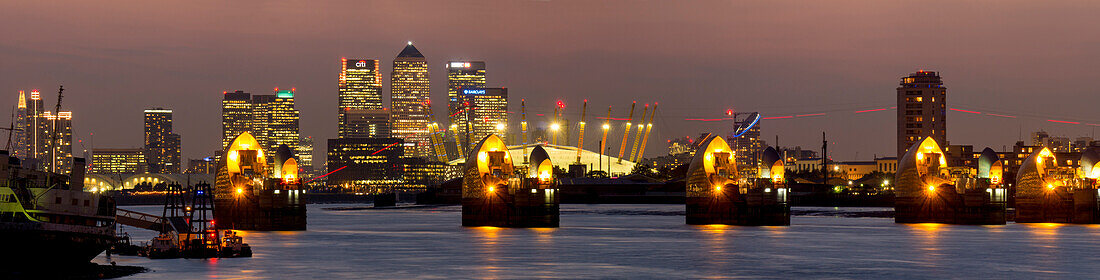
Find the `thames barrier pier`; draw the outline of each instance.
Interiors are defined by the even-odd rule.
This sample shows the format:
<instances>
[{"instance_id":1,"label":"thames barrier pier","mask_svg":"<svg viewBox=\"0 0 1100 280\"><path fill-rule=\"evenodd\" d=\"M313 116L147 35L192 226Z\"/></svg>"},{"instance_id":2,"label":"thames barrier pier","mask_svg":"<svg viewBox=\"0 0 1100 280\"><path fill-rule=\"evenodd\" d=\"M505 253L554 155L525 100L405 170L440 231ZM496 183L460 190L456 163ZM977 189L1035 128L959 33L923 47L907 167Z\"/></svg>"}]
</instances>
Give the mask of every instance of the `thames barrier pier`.
<instances>
[{"instance_id":1,"label":"thames barrier pier","mask_svg":"<svg viewBox=\"0 0 1100 280\"><path fill-rule=\"evenodd\" d=\"M1068 223L1091 224L1100 223L1100 190L1097 185L1097 179L1100 175L1100 169L1095 168L1100 156L1095 148L1087 150L1081 154L1079 169L1062 166L1059 161L1048 148L1043 148L1032 153L1021 166L1017 173L1016 212L1015 222L1020 223Z\"/></svg>"},{"instance_id":2,"label":"thames barrier pier","mask_svg":"<svg viewBox=\"0 0 1100 280\"><path fill-rule=\"evenodd\" d=\"M261 146L250 133L245 132L236 137L226 149L225 153L219 163L216 175L214 215L218 228L228 228L240 230L306 230L306 202L298 174L298 164L291 151L284 145L280 146L276 153L274 166L268 166Z\"/></svg>"},{"instance_id":3,"label":"thames barrier pier","mask_svg":"<svg viewBox=\"0 0 1100 280\"><path fill-rule=\"evenodd\" d=\"M686 224L719 224L761 226L790 224L790 207L787 201L787 190L784 179L784 165L781 157L770 147L764 151L763 160L752 178L743 178L736 164L734 152L720 136L712 134L704 138L698 147L688 167L686 183ZM755 172L745 172L750 175Z\"/></svg>"},{"instance_id":4,"label":"thames barrier pier","mask_svg":"<svg viewBox=\"0 0 1100 280\"><path fill-rule=\"evenodd\" d=\"M973 170L969 167L951 167L947 165L945 155L937 142L932 137L926 137L921 141L913 144L900 160L896 177L895 223L993 224L1006 224L1005 204L1006 190L1003 186L1003 164L993 150L986 148L979 157L977 171Z\"/></svg>"},{"instance_id":5,"label":"thames barrier pier","mask_svg":"<svg viewBox=\"0 0 1100 280\"><path fill-rule=\"evenodd\" d=\"M499 136L489 135L480 142L469 154L464 166L464 174L462 192L462 226L523 227L559 227L559 201L552 163L549 156L541 146L537 146L531 151L526 172L516 172L506 146Z\"/></svg>"}]
</instances>

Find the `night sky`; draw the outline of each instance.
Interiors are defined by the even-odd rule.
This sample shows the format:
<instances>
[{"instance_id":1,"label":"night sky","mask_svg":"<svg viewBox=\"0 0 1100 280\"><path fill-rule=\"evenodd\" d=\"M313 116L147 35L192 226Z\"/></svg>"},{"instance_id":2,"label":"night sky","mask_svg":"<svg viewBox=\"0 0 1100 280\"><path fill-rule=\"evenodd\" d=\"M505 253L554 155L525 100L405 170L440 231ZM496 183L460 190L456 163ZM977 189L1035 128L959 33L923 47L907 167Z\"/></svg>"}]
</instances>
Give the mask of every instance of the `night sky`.
<instances>
[{"instance_id":1,"label":"night sky","mask_svg":"<svg viewBox=\"0 0 1100 280\"><path fill-rule=\"evenodd\" d=\"M160 106L175 109L175 131L182 135L184 159L208 156L220 145L220 102L223 91L241 90L269 95L275 87L296 89L303 136L314 136L318 167L323 164L324 139L336 138L337 77L340 57L380 59L387 85L393 58L409 40L426 56L432 71L432 98L437 116L445 111L446 85L445 60L486 60L489 86L509 87L513 111L519 111L519 98L526 98L529 113L550 113L555 100L564 100L571 115L579 115L582 99L589 99L590 115L604 115L611 104L615 117L625 117L631 101L661 103L646 155L665 154L665 140L705 132L729 133L729 122L684 121L688 118L721 118L726 110L759 111L769 117L827 112L822 116L762 121L763 136L771 145L778 134L780 145L819 149L822 129L830 133L830 154L837 160L868 159L895 153L895 111L858 113L854 111L893 107L899 78L919 69L941 71L948 90L948 107L1018 116L1014 119L952 111L948 113L949 142L1002 149L1037 129L1071 137L1092 135L1100 118L1096 110L1100 59L1100 3L1087 1L1053 3L1034 1L905 1L760 1L756 3L733 1L369 1L267 1L7 1L0 5L0 93L0 108L13 108L18 90L40 89L52 109L58 84L66 85L64 107L74 112L74 135L86 141L93 132L95 147L121 148L142 146L142 109ZM590 125L586 147L594 150L599 133ZM1046 119L1077 121L1079 125L1054 123Z\"/></svg>"}]
</instances>

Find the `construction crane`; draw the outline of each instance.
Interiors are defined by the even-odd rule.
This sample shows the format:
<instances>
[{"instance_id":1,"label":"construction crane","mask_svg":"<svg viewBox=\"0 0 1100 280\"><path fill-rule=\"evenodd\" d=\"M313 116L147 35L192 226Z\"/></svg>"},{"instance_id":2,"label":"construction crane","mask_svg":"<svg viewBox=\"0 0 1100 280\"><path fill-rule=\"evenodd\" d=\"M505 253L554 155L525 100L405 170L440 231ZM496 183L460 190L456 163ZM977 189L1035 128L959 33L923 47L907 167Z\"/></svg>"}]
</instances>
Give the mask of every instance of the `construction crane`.
<instances>
[{"instance_id":1,"label":"construction crane","mask_svg":"<svg viewBox=\"0 0 1100 280\"><path fill-rule=\"evenodd\" d=\"M633 161L637 154L639 147L640 141L643 135L644 124L645 118L648 113L649 109L648 104L645 104L643 114L639 120L638 129L637 133L634 139L633 148L632 146L630 157L630 161Z\"/></svg>"},{"instance_id":2,"label":"construction crane","mask_svg":"<svg viewBox=\"0 0 1100 280\"><path fill-rule=\"evenodd\" d=\"M648 142L648 138L653 126L652 122L656 111L657 106L657 102L655 102L652 112L650 114L650 118L646 125L645 133L642 142L641 147L638 153L638 157L632 161L637 162L643 157L646 146Z\"/></svg>"},{"instance_id":3,"label":"construction crane","mask_svg":"<svg viewBox=\"0 0 1100 280\"><path fill-rule=\"evenodd\" d=\"M437 160L441 162L448 162L449 157L446 151L442 137L442 131L434 116L434 113L431 109L430 100L426 100L423 104L424 109L427 111L431 121L428 125L428 131L430 135L430 140L435 152Z\"/></svg>"},{"instance_id":4,"label":"construction crane","mask_svg":"<svg viewBox=\"0 0 1100 280\"><path fill-rule=\"evenodd\" d=\"M625 126L622 142L620 148L618 155L618 162L616 163L622 164L622 159L624 155L625 150L625 146L629 138L629 133L631 129L632 125L634 110L635 112L636 101L631 105L631 109L628 120Z\"/></svg>"},{"instance_id":5,"label":"construction crane","mask_svg":"<svg viewBox=\"0 0 1100 280\"><path fill-rule=\"evenodd\" d=\"M528 164L527 143L527 125L525 109L525 99L521 99L521 128L522 148L522 152L524 164Z\"/></svg>"},{"instance_id":6,"label":"construction crane","mask_svg":"<svg viewBox=\"0 0 1100 280\"><path fill-rule=\"evenodd\" d=\"M587 103L587 99L585 99L582 108L582 113L581 118L579 124L579 130L578 143L576 147L577 154L576 157L576 164L581 164L581 159L583 143L585 129L586 123L585 123Z\"/></svg>"}]
</instances>

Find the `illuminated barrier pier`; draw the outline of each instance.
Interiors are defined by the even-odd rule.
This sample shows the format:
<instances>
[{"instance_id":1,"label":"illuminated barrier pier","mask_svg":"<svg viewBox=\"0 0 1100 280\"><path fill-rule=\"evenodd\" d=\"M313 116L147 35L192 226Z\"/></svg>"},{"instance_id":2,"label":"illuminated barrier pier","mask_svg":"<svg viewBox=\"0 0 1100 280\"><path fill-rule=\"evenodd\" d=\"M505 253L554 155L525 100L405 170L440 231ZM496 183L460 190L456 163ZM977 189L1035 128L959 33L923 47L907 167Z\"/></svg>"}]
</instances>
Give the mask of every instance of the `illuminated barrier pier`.
<instances>
[{"instance_id":1,"label":"illuminated barrier pier","mask_svg":"<svg viewBox=\"0 0 1100 280\"><path fill-rule=\"evenodd\" d=\"M1092 224L1100 223L1100 200L1097 179L1100 175L1100 170L1096 164L1100 160L1100 156L1095 149L1089 149L1082 154L1079 169L1061 166L1049 149L1044 148L1031 154L1021 166L1017 174L1016 210L1015 223L1043 223L1047 222Z\"/></svg>"},{"instance_id":2,"label":"illuminated barrier pier","mask_svg":"<svg viewBox=\"0 0 1100 280\"><path fill-rule=\"evenodd\" d=\"M531 150L527 172L516 172L506 146L501 138L495 135L488 135L468 155L477 158L472 160L468 158L465 163L462 193L462 226L531 227L559 227L559 199L557 191L557 185L553 176L553 165L548 154L540 145Z\"/></svg>"},{"instance_id":3,"label":"illuminated barrier pier","mask_svg":"<svg viewBox=\"0 0 1100 280\"><path fill-rule=\"evenodd\" d=\"M945 155L939 145L929 136L909 148L899 163L896 178L895 222L900 223L992 224L1006 224L1005 206L1006 190L1003 186L1003 165L995 152L987 148L980 155L976 172L969 167L947 167Z\"/></svg>"},{"instance_id":4,"label":"illuminated barrier pier","mask_svg":"<svg viewBox=\"0 0 1100 280\"><path fill-rule=\"evenodd\" d=\"M306 230L306 214L305 199L298 176L298 164L289 148L281 144L275 156L276 165L268 168L262 149L253 136L246 132L235 138L220 161L216 175L214 217L218 228L244 230Z\"/></svg>"},{"instance_id":5,"label":"illuminated barrier pier","mask_svg":"<svg viewBox=\"0 0 1100 280\"><path fill-rule=\"evenodd\" d=\"M790 225L790 207L787 201L787 190L784 180L784 165L781 157L771 147L765 150L758 178L740 178L733 151L721 137L713 134L703 139L690 164L687 173L686 224L717 224L740 225Z\"/></svg>"}]
</instances>

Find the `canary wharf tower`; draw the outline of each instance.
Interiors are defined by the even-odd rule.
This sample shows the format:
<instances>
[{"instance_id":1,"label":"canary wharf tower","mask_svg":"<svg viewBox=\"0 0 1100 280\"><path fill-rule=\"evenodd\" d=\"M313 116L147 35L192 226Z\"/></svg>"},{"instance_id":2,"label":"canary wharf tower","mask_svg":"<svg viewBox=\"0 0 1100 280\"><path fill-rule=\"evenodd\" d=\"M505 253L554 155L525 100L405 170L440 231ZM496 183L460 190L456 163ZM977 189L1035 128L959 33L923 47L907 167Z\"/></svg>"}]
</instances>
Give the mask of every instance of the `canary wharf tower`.
<instances>
[{"instance_id":1,"label":"canary wharf tower","mask_svg":"<svg viewBox=\"0 0 1100 280\"><path fill-rule=\"evenodd\" d=\"M422 54L409 42L394 60L391 75L391 93L392 121L391 128L393 137L405 140L407 154L414 157L426 157L430 155L430 142L427 128L429 121L428 109L429 91L429 78L427 62Z\"/></svg>"},{"instance_id":2,"label":"canary wharf tower","mask_svg":"<svg viewBox=\"0 0 1100 280\"><path fill-rule=\"evenodd\" d=\"M355 59L341 58L341 70L339 78L339 105L338 120L339 137L344 138L356 132L349 130L346 113L351 110L382 110L381 79L378 60L370 59Z\"/></svg>"}]
</instances>

